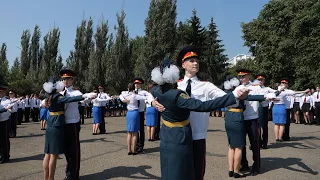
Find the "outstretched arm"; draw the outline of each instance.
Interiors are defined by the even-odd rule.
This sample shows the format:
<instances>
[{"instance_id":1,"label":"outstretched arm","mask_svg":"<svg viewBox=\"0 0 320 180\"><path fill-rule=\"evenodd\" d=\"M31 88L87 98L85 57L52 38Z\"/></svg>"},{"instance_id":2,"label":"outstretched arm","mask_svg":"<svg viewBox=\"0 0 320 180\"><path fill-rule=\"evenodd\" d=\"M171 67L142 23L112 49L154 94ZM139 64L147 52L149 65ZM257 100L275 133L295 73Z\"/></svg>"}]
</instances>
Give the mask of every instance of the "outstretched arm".
<instances>
[{"instance_id":1,"label":"outstretched arm","mask_svg":"<svg viewBox=\"0 0 320 180\"><path fill-rule=\"evenodd\" d=\"M182 93L177 96L177 100L176 101L179 108L188 109L193 111L204 112L208 112L231 105L236 103L236 98L233 93L229 93L221 97L216 98L216 99L203 102L200 100L195 99L191 98L186 94L184 93Z\"/></svg>"}]
</instances>

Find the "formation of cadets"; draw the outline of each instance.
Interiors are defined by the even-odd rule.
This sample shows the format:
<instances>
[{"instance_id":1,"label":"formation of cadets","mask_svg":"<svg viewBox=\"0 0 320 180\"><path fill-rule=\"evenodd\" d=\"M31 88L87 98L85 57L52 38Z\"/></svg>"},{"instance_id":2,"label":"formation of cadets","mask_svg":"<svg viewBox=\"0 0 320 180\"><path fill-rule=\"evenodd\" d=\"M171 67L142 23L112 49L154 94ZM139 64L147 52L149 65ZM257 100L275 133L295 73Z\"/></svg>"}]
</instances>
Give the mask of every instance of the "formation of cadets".
<instances>
[{"instance_id":1,"label":"formation of cadets","mask_svg":"<svg viewBox=\"0 0 320 180\"><path fill-rule=\"evenodd\" d=\"M274 89L264 86L267 76L261 73L254 76L255 81L251 82L252 72L247 69L237 69L238 78L230 78L226 81L224 91L208 81L203 81L198 77L200 52L195 46L186 46L180 52L175 66L168 60L164 60L161 66L154 69L151 75L152 82L148 84L147 90L143 90L144 80L140 78L136 78L128 84L128 88L119 95L111 96L104 92L104 87L100 86L90 93L82 93L72 85L76 75L74 71L64 67L60 72L61 81L50 79L43 87L46 93L21 96L13 90L8 91L6 82L0 76L0 163L8 162L10 157L10 138L17 137L17 125L31 120L35 122L41 121L41 130L46 130L44 167L44 179L54 179L56 161L58 154L64 154L66 158L66 179L79 179L80 164L80 143L79 138L80 124L84 124L84 119L93 117L93 135L106 133L105 117L126 116L128 155L135 155L144 151L145 133L145 124L147 128L147 137L148 141L160 140L160 155L162 179L175 180L203 180L206 167L206 141L210 112L220 111L225 119L225 125L229 147L228 153L229 159L229 165L228 176L236 178L246 177L248 173L242 173L248 171L254 176L259 174L261 166L260 157L260 149L268 149L268 122L270 118L274 124L275 142L290 141L290 124L292 120L297 124L320 125L320 85L316 85L316 90L294 91L288 89L289 80L283 77ZM253 163L250 169L246 155L246 137L247 133L250 140L250 148L253 153ZM184 76L179 81L179 68L184 69ZM182 133L186 136L182 139L177 135ZM160 129L160 117L162 117L162 124ZM57 88L63 84L63 89Z\"/></svg>"}]
</instances>

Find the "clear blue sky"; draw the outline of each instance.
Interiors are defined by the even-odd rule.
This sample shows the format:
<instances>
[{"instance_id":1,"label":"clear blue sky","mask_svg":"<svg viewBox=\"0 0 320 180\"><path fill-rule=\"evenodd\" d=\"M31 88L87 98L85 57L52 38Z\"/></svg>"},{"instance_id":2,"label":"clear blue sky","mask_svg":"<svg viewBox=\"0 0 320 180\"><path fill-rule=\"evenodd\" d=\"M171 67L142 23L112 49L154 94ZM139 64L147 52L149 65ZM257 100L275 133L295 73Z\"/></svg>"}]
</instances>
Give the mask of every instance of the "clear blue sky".
<instances>
[{"instance_id":1,"label":"clear blue sky","mask_svg":"<svg viewBox=\"0 0 320 180\"><path fill-rule=\"evenodd\" d=\"M74 48L74 44L76 28L80 23L83 18L89 19L90 15L93 19L96 26L102 16L109 21L109 26L112 31L116 21L116 13L121 11L122 6L127 15L126 24L129 29L130 38L139 35L143 35L145 27L144 22L147 16L150 0L53 0L49 1L39 0L0 0L0 20L1 24L0 31L0 43L6 42L7 46L7 57L11 66L16 56L20 58L20 39L23 30L30 29L32 34L33 29L36 24L40 26L42 38L52 27L57 26L61 30L59 50L64 60L68 57L69 51ZM210 22L210 18L213 17L218 27L220 38L225 46L226 52L229 58L241 53L248 53L248 48L243 46L242 34L240 24L242 22L248 22L257 17L259 12L269 0L177 0L177 21L184 21L192 15L192 10L196 9L202 25L205 26Z\"/></svg>"}]
</instances>

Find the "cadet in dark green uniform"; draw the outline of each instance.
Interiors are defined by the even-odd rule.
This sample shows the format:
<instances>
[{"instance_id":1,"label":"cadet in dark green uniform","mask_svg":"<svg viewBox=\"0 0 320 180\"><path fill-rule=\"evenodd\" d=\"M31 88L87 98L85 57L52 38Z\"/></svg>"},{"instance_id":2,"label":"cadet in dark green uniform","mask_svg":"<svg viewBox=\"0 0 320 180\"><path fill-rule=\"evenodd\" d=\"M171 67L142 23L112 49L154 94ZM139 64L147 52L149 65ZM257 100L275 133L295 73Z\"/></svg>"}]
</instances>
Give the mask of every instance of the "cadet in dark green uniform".
<instances>
[{"instance_id":1,"label":"cadet in dark green uniform","mask_svg":"<svg viewBox=\"0 0 320 180\"><path fill-rule=\"evenodd\" d=\"M165 60L160 67L154 68L151 74L151 79L160 86L152 92L153 96L157 98L160 104L164 105L165 109L161 114L163 119L163 124L161 128L160 139L160 151L161 169L162 179L167 180L194 180L193 161L193 147L192 132L188 118L191 110L196 111L208 112L213 110L231 105L236 103L236 97L245 98L249 92L239 88L233 92L214 100L204 102L191 98L183 91L176 89L176 84L179 78L179 70L177 66L171 64L169 60Z\"/></svg>"},{"instance_id":2,"label":"cadet in dark green uniform","mask_svg":"<svg viewBox=\"0 0 320 180\"><path fill-rule=\"evenodd\" d=\"M239 178L247 176L239 172L240 166L240 162L242 154L242 149L246 144L246 135L245 131L243 111L245 110L245 105L244 100L240 100L239 103L233 105L228 107L225 118L225 127L228 139L229 148L228 152L229 172L229 177ZM240 80L234 78L224 82L224 88L228 91L232 90L240 84ZM264 95L248 95L246 101L264 101L265 99Z\"/></svg>"},{"instance_id":3,"label":"cadet in dark green uniform","mask_svg":"<svg viewBox=\"0 0 320 180\"><path fill-rule=\"evenodd\" d=\"M79 101L83 100L86 95L83 95L71 97L65 97L61 94L59 92L64 89L64 85L62 81L56 82L52 77L48 83L44 83L43 87L45 91L49 94L48 96L48 100L50 116L47 122L47 126L45 138L45 146L44 150L45 156L43 162L44 175L44 179L54 179L56 164L57 159L58 155L64 153L64 127L65 123L64 108L64 104L67 103Z\"/></svg>"}]
</instances>

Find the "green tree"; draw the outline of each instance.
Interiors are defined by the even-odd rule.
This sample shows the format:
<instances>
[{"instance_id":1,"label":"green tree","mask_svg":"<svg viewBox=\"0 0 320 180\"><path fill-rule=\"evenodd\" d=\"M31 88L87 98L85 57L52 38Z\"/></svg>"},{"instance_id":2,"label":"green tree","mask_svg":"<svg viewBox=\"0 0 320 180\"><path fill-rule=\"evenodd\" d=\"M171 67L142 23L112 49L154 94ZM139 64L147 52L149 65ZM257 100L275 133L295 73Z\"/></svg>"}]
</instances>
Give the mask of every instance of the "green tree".
<instances>
[{"instance_id":1,"label":"green tree","mask_svg":"<svg viewBox=\"0 0 320 180\"><path fill-rule=\"evenodd\" d=\"M128 30L124 22L126 16L123 10L120 15L117 12L117 21L118 23L116 27L115 25L115 30L117 31L115 39L115 42L111 49L111 55L109 59L108 57L108 67L106 70L106 81L109 85L113 87L116 92L121 92L121 90L126 89L128 83L132 77L132 69L130 69L130 60L129 37ZM117 76L117 79L113 78Z\"/></svg>"},{"instance_id":2,"label":"green tree","mask_svg":"<svg viewBox=\"0 0 320 180\"><path fill-rule=\"evenodd\" d=\"M30 49L29 48L30 56L29 55L30 63L30 67L29 72L31 76L32 80L36 80L37 78L38 71L39 67L38 66L39 56L40 50L39 52L40 44L41 43L39 43L41 35L40 30L38 25L36 25L34 29L33 36L32 34Z\"/></svg>"},{"instance_id":3,"label":"green tree","mask_svg":"<svg viewBox=\"0 0 320 180\"><path fill-rule=\"evenodd\" d=\"M176 28L176 0L152 0L149 9L148 16L145 22L146 30L145 28L146 35L145 46L143 50L143 57L139 57L136 64L140 65L135 67L136 76L137 75L149 81L150 77L150 73L153 67L158 66L162 60L166 57L172 57L175 49L175 43L174 43ZM145 69L141 71L142 67Z\"/></svg>"},{"instance_id":4,"label":"green tree","mask_svg":"<svg viewBox=\"0 0 320 180\"><path fill-rule=\"evenodd\" d=\"M5 43L2 43L0 54L0 75L4 77L5 80L7 76L9 71L8 68L9 70L9 63L7 59L6 52L7 54L7 47Z\"/></svg>"},{"instance_id":5,"label":"green tree","mask_svg":"<svg viewBox=\"0 0 320 180\"><path fill-rule=\"evenodd\" d=\"M23 31L21 39L21 69L23 76L26 76L28 71L29 71L30 67L30 63L29 54L29 44L31 35L29 30L24 30L26 31Z\"/></svg>"},{"instance_id":6,"label":"green tree","mask_svg":"<svg viewBox=\"0 0 320 180\"><path fill-rule=\"evenodd\" d=\"M204 59L202 66L204 65L205 72L214 84L218 84L222 83L225 79L224 77L226 76L225 72L225 68L226 62L228 59L226 55L224 53L225 49L223 49L223 45L221 44L221 40L218 39L218 32L217 27L213 20L213 18L211 18L210 23L208 26L206 33L205 45L203 54L204 54L203 60Z\"/></svg>"},{"instance_id":7,"label":"green tree","mask_svg":"<svg viewBox=\"0 0 320 180\"><path fill-rule=\"evenodd\" d=\"M289 78L293 84L293 88L300 88L298 89L309 87L319 82L320 71L318 68L320 64L319 60L320 56L317 52L320 48L320 21L319 16L320 2L316 0L285 0L279 1L273 0L266 4L257 18L248 23L242 23L243 33L243 37L245 41L244 45L248 46L250 50L256 58L257 63L257 68L268 75L272 79L270 83L278 82L280 78L284 76Z\"/></svg>"}]
</instances>

